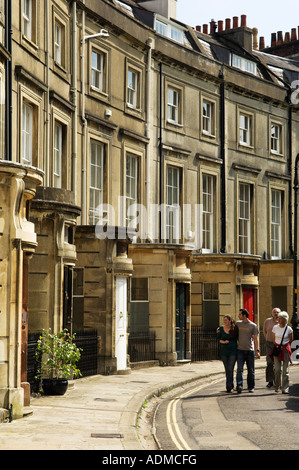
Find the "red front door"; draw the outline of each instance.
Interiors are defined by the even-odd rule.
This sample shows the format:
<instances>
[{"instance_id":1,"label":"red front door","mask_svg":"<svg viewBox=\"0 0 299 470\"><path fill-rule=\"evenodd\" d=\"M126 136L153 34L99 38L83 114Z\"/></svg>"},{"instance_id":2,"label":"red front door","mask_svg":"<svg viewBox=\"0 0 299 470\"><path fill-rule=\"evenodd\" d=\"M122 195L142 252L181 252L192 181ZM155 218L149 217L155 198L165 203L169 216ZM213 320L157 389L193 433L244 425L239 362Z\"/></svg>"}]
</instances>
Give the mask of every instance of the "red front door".
<instances>
[{"instance_id":1,"label":"red front door","mask_svg":"<svg viewBox=\"0 0 299 470\"><path fill-rule=\"evenodd\" d=\"M255 289L249 288L243 288L243 308L247 309L249 313L249 320L255 322Z\"/></svg>"}]
</instances>

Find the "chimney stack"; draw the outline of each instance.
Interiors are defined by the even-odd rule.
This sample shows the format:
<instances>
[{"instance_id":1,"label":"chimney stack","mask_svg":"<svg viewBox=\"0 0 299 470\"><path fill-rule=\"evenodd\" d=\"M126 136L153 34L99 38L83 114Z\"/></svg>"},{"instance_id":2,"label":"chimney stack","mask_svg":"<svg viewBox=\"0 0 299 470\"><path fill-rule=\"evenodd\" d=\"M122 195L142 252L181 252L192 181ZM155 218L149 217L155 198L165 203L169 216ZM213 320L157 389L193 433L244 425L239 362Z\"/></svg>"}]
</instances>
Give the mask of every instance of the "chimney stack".
<instances>
[{"instance_id":1,"label":"chimney stack","mask_svg":"<svg viewBox=\"0 0 299 470\"><path fill-rule=\"evenodd\" d=\"M259 44L259 50L263 50L265 47L265 42L264 37L260 37Z\"/></svg>"},{"instance_id":2,"label":"chimney stack","mask_svg":"<svg viewBox=\"0 0 299 470\"><path fill-rule=\"evenodd\" d=\"M213 35L214 34L216 29L215 26L216 28L216 24L215 20L212 19L210 23L210 35Z\"/></svg>"},{"instance_id":3,"label":"chimney stack","mask_svg":"<svg viewBox=\"0 0 299 470\"><path fill-rule=\"evenodd\" d=\"M279 45L283 43L283 33L282 31L278 31L277 34L277 40L276 44Z\"/></svg>"},{"instance_id":4,"label":"chimney stack","mask_svg":"<svg viewBox=\"0 0 299 470\"><path fill-rule=\"evenodd\" d=\"M242 26L245 27L247 26L247 16L245 15L241 15L241 28Z\"/></svg>"},{"instance_id":5,"label":"chimney stack","mask_svg":"<svg viewBox=\"0 0 299 470\"><path fill-rule=\"evenodd\" d=\"M220 20L218 22L218 32L222 32L223 30L223 22L224 21Z\"/></svg>"},{"instance_id":6,"label":"chimney stack","mask_svg":"<svg viewBox=\"0 0 299 470\"><path fill-rule=\"evenodd\" d=\"M227 30L231 29L231 19L229 18L228 17L225 21L225 29Z\"/></svg>"},{"instance_id":7,"label":"chimney stack","mask_svg":"<svg viewBox=\"0 0 299 470\"><path fill-rule=\"evenodd\" d=\"M291 31L291 41L296 41L297 39L297 33L296 28L292 28Z\"/></svg>"},{"instance_id":8,"label":"chimney stack","mask_svg":"<svg viewBox=\"0 0 299 470\"><path fill-rule=\"evenodd\" d=\"M254 50L258 50L258 30L257 28L253 28L253 48Z\"/></svg>"}]
</instances>

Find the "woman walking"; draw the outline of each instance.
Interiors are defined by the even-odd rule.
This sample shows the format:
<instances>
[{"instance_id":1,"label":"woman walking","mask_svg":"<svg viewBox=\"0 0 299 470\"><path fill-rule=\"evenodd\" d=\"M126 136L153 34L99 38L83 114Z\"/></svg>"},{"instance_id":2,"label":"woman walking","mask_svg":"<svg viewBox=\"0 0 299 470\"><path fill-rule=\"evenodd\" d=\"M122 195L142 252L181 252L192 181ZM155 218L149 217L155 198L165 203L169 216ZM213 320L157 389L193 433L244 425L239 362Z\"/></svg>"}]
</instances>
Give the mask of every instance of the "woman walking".
<instances>
[{"instance_id":1,"label":"woman walking","mask_svg":"<svg viewBox=\"0 0 299 470\"><path fill-rule=\"evenodd\" d=\"M280 312L278 315L278 324L273 327L273 337L274 347L270 355L274 361L274 372L275 388L275 392L278 392L281 386L282 393L289 393L289 364L291 361L291 344L293 340L293 332L292 328L288 325L288 321L289 317L287 312ZM279 347L281 345L280 351L278 356L274 355L273 351L275 347Z\"/></svg>"},{"instance_id":2,"label":"woman walking","mask_svg":"<svg viewBox=\"0 0 299 470\"><path fill-rule=\"evenodd\" d=\"M235 322L230 315L225 315L223 321L223 325L217 329L217 338L219 342L220 346L220 356L222 361L224 365L226 376L226 389L228 393L233 392L234 386L234 381L233 377L234 373L234 367L236 362L237 354L237 342L235 326Z\"/></svg>"}]
</instances>

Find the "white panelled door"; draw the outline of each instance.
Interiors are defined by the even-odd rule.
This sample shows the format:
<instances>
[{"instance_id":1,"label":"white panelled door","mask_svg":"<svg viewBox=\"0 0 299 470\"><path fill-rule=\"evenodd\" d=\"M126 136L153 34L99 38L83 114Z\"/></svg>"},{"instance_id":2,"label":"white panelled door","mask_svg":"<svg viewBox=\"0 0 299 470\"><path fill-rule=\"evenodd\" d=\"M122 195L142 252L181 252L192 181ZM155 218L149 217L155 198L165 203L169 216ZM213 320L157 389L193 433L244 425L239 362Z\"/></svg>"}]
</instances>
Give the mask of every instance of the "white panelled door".
<instances>
[{"instance_id":1,"label":"white panelled door","mask_svg":"<svg viewBox=\"0 0 299 470\"><path fill-rule=\"evenodd\" d=\"M117 370L125 370L127 366L127 277L116 277L116 326L115 330L116 334L115 343L115 354L117 361Z\"/></svg>"}]
</instances>

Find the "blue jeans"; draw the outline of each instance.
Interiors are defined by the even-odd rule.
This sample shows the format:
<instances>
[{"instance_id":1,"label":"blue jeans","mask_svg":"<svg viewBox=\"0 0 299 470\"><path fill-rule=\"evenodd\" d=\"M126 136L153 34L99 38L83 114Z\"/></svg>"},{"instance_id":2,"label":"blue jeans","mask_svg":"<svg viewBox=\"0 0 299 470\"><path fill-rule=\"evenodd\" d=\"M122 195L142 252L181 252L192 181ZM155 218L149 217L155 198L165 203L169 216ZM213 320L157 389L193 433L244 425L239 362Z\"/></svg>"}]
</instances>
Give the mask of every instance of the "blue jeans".
<instances>
[{"instance_id":1,"label":"blue jeans","mask_svg":"<svg viewBox=\"0 0 299 470\"><path fill-rule=\"evenodd\" d=\"M243 371L244 365L246 362L247 370L247 385L249 390L253 389L255 385L255 352L250 350L237 350L237 378L236 376L237 383L237 387L243 388Z\"/></svg>"},{"instance_id":2,"label":"blue jeans","mask_svg":"<svg viewBox=\"0 0 299 470\"><path fill-rule=\"evenodd\" d=\"M224 365L226 376L226 387L230 387L232 390L234 387L234 380L233 378L234 368L236 361L236 355L224 356L222 354L221 359Z\"/></svg>"}]
</instances>

